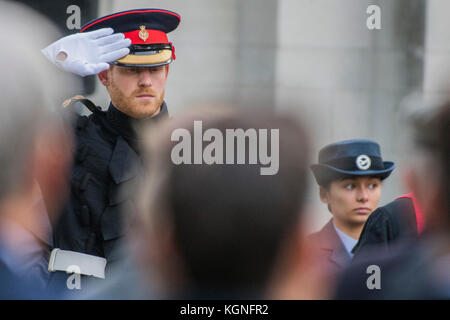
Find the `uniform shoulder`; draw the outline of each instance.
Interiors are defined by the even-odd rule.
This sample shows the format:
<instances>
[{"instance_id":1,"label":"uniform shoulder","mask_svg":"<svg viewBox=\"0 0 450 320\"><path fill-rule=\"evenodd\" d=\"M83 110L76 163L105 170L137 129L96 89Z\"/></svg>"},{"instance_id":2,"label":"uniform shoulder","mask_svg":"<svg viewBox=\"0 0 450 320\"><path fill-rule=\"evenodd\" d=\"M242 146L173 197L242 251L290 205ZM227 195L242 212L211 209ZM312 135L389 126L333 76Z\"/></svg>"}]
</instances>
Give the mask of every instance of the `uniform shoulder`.
<instances>
[{"instance_id":1,"label":"uniform shoulder","mask_svg":"<svg viewBox=\"0 0 450 320\"><path fill-rule=\"evenodd\" d=\"M320 243L329 241L332 237L331 233L334 231L331 220L328 223L324 225L321 229L308 235L307 235L306 239L311 242Z\"/></svg>"},{"instance_id":2,"label":"uniform shoulder","mask_svg":"<svg viewBox=\"0 0 450 320\"><path fill-rule=\"evenodd\" d=\"M96 105L94 102L80 95L78 95L64 101L62 105L62 114L67 123L74 129L74 133L77 139L81 136L87 135L92 135L92 130L95 126L102 127L100 118L105 118L106 112L102 111L101 107Z\"/></svg>"},{"instance_id":3,"label":"uniform shoulder","mask_svg":"<svg viewBox=\"0 0 450 320\"><path fill-rule=\"evenodd\" d=\"M398 198L390 203L383 207L385 214L391 218L395 218L398 220L406 221L415 220L415 215L414 206L411 198Z\"/></svg>"},{"instance_id":4,"label":"uniform shoulder","mask_svg":"<svg viewBox=\"0 0 450 320\"><path fill-rule=\"evenodd\" d=\"M407 198L399 198L389 203L384 206L380 207L373 211L373 212L369 217L366 223L369 225L375 223L379 223L388 221L397 220L402 217L401 216L405 215L409 215L409 214L413 208L411 199Z\"/></svg>"},{"instance_id":5,"label":"uniform shoulder","mask_svg":"<svg viewBox=\"0 0 450 320\"><path fill-rule=\"evenodd\" d=\"M372 225L383 225L388 224L394 226L414 225L415 221L415 213L413 204L411 198L398 198L384 206L377 208L369 217L366 224L369 228Z\"/></svg>"},{"instance_id":6,"label":"uniform shoulder","mask_svg":"<svg viewBox=\"0 0 450 320\"><path fill-rule=\"evenodd\" d=\"M325 227L323 227L319 230L314 232L307 235L307 239L311 240L315 240L323 236L324 231Z\"/></svg>"},{"instance_id":7,"label":"uniform shoulder","mask_svg":"<svg viewBox=\"0 0 450 320\"><path fill-rule=\"evenodd\" d=\"M67 110L72 108L75 104L80 103L80 104L85 106L87 109L93 113L95 113L102 110L99 106L98 106L92 101L88 99L81 95L77 95L72 97L65 100L62 104L62 108Z\"/></svg>"},{"instance_id":8,"label":"uniform shoulder","mask_svg":"<svg viewBox=\"0 0 450 320\"><path fill-rule=\"evenodd\" d=\"M414 210L412 200L409 198L403 197L395 200L380 208L384 213L391 216L394 215L398 214L398 212L404 213L405 212L409 212Z\"/></svg>"},{"instance_id":9,"label":"uniform shoulder","mask_svg":"<svg viewBox=\"0 0 450 320\"><path fill-rule=\"evenodd\" d=\"M106 124L106 112L103 111L91 101L80 96L69 99L63 111L66 112L65 119L70 122L69 126L72 130L75 142L73 170L73 176L80 180L85 173L88 172L99 181L107 181L109 173L109 165L117 140L117 135L112 132ZM92 112L88 115L79 114L79 108L87 108Z\"/></svg>"},{"instance_id":10,"label":"uniform shoulder","mask_svg":"<svg viewBox=\"0 0 450 320\"><path fill-rule=\"evenodd\" d=\"M317 231L307 235L306 239L309 241L313 241L313 242L319 239L320 239L321 235L321 232L319 231Z\"/></svg>"}]
</instances>

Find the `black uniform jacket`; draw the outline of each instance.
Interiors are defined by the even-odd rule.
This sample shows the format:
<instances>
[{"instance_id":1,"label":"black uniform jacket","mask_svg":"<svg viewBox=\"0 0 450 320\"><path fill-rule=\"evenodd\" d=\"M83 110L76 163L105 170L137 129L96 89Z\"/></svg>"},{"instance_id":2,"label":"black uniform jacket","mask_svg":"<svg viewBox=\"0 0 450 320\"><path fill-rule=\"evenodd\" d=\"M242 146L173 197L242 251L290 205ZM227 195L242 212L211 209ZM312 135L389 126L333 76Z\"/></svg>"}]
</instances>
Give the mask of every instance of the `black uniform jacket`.
<instances>
[{"instance_id":1,"label":"black uniform jacket","mask_svg":"<svg viewBox=\"0 0 450 320\"><path fill-rule=\"evenodd\" d=\"M123 214L129 213L124 211L130 207L128 202L132 200L131 191L139 176L142 169L139 154L137 137L132 125L134 120L118 110L111 103L107 111L102 111L98 107L89 117L76 115L75 126L76 146L71 177L71 187L70 198L58 221L54 223L53 230L54 247L104 257L110 262L118 258L117 243L124 233ZM168 117L167 108L164 102L159 114L147 121L156 121Z\"/></svg>"},{"instance_id":2,"label":"black uniform jacket","mask_svg":"<svg viewBox=\"0 0 450 320\"><path fill-rule=\"evenodd\" d=\"M368 254L373 254L372 248L381 251L389 251L390 247L401 239L407 240L417 237L418 232L415 213L413 203L410 198L399 198L388 204L375 210L369 217L365 224L358 242L354 249L354 259L355 261Z\"/></svg>"},{"instance_id":3,"label":"black uniform jacket","mask_svg":"<svg viewBox=\"0 0 450 320\"><path fill-rule=\"evenodd\" d=\"M424 233L421 237L409 240L401 239L390 247L390 251L376 252L371 255L366 255L353 263L342 273L335 290L334 298L343 299L450 299L450 282L448 264L448 248L444 249L448 240ZM378 286L374 286L377 282L376 277L378 277Z\"/></svg>"},{"instance_id":4,"label":"black uniform jacket","mask_svg":"<svg viewBox=\"0 0 450 320\"><path fill-rule=\"evenodd\" d=\"M347 266L351 261L351 257L347 251L336 231L332 223L331 219L321 230L308 236L308 238L313 244L319 248L319 259L322 268L327 271L333 273L339 273L343 267Z\"/></svg>"}]
</instances>

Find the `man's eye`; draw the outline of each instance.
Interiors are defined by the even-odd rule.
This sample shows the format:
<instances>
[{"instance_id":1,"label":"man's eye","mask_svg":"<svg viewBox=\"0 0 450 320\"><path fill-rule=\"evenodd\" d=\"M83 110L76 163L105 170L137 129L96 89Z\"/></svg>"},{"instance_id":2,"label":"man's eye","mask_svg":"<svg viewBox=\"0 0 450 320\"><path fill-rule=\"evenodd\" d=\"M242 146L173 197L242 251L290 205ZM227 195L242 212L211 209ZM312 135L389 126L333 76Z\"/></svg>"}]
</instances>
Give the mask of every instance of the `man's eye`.
<instances>
[{"instance_id":1,"label":"man's eye","mask_svg":"<svg viewBox=\"0 0 450 320\"><path fill-rule=\"evenodd\" d=\"M128 73L137 73L138 71L138 69L134 67L129 67L124 70Z\"/></svg>"},{"instance_id":2,"label":"man's eye","mask_svg":"<svg viewBox=\"0 0 450 320\"><path fill-rule=\"evenodd\" d=\"M154 68L150 68L149 71L152 73L158 72L160 69L159 67L152 67Z\"/></svg>"},{"instance_id":3,"label":"man's eye","mask_svg":"<svg viewBox=\"0 0 450 320\"><path fill-rule=\"evenodd\" d=\"M374 183L372 184L370 184L369 187L370 189L374 189L378 187L378 184Z\"/></svg>"},{"instance_id":4,"label":"man's eye","mask_svg":"<svg viewBox=\"0 0 450 320\"><path fill-rule=\"evenodd\" d=\"M345 186L345 189L350 190L352 190L356 187L352 184L349 184Z\"/></svg>"}]
</instances>

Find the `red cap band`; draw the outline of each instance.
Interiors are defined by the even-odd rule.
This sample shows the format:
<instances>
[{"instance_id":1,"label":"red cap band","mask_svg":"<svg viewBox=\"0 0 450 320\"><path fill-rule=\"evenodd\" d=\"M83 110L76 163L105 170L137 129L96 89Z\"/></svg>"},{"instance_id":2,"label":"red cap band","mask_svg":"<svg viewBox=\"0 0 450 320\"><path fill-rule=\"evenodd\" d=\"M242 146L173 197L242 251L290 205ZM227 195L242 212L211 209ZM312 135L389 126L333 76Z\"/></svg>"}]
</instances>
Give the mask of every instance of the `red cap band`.
<instances>
[{"instance_id":1,"label":"red cap band","mask_svg":"<svg viewBox=\"0 0 450 320\"><path fill-rule=\"evenodd\" d=\"M146 30L144 31L148 33L148 38L144 41L139 35L141 31L140 29L128 32L124 32L125 38L129 38L132 42L132 44L142 44L163 43L168 43L168 39L166 34L162 31L156 30Z\"/></svg>"}]
</instances>

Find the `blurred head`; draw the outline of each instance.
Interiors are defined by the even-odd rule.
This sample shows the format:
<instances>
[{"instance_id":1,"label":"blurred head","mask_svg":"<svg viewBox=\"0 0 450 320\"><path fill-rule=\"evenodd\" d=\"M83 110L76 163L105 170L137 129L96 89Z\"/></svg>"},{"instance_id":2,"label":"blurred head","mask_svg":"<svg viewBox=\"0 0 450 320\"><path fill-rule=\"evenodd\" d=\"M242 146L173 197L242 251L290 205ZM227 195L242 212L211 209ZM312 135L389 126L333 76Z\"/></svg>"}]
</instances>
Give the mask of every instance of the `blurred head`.
<instances>
[{"instance_id":1,"label":"blurred head","mask_svg":"<svg viewBox=\"0 0 450 320\"><path fill-rule=\"evenodd\" d=\"M133 118L142 119L150 117L158 113L164 99L165 88L169 67L168 65L149 67L128 67L111 65L109 69L102 72L98 75L101 82L107 89L111 99L112 104L119 110Z\"/></svg>"},{"instance_id":2,"label":"blurred head","mask_svg":"<svg viewBox=\"0 0 450 320\"><path fill-rule=\"evenodd\" d=\"M56 113L56 108L62 101L59 91L64 91L64 86L73 84L70 80L56 71L45 59L39 51L50 41L47 37L55 36L53 27L43 18L24 6L8 2L0 2L0 42L5 43L11 43L11 34L17 34L18 30L23 29L23 21L33 27L33 37L26 37L26 41L16 41L12 44L3 46L0 55L1 72L0 79L1 96L0 107L0 168L0 204L10 198L27 196L37 181L43 193L47 194L46 203L50 211L63 203L68 169L70 162L70 151L71 141L69 133L65 129L61 117Z\"/></svg>"},{"instance_id":3,"label":"blurred head","mask_svg":"<svg viewBox=\"0 0 450 320\"><path fill-rule=\"evenodd\" d=\"M157 268L157 279L163 279L166 290L184 288L192 293L226 297L237 295L244 297L263 292L271 277L284 244L297 228L306 188L306 174L308 159L308 146L303 128L289 117L264 112L252 113L241 110L223 109L195 111L184 117L178 117L166 125L147 132L144 159L149 173L140 189L141 203L141 213L135 236L146 240L141 248ZM173 129L184 128L194 137L193 120L202 120L203 131L214 128L225 135L226 129L268 129L279 129L279 172L274 175L260 175L260 165L248 164L174 164L171 159L171 151L175 143L170 140ZM227 151L220 148L224 159ZM203 147L209 143L203 142Z\"/></svg>"},{"instance_id":4,"label":"blurred head","mask_svg":"<svg viewBox=\"0 0 450 320\"><path fill-rule=\"evenodd\" d=\"M450 144L450 103L447 102L439 107L429 108L418 114L413 118L413 122L415 141L415 152L411 168L406 175L406 182L414 193L420 206L426 217L425 221L427 230L434 229L449 234L450 230Z\"/></svg>"}]
</instances>

